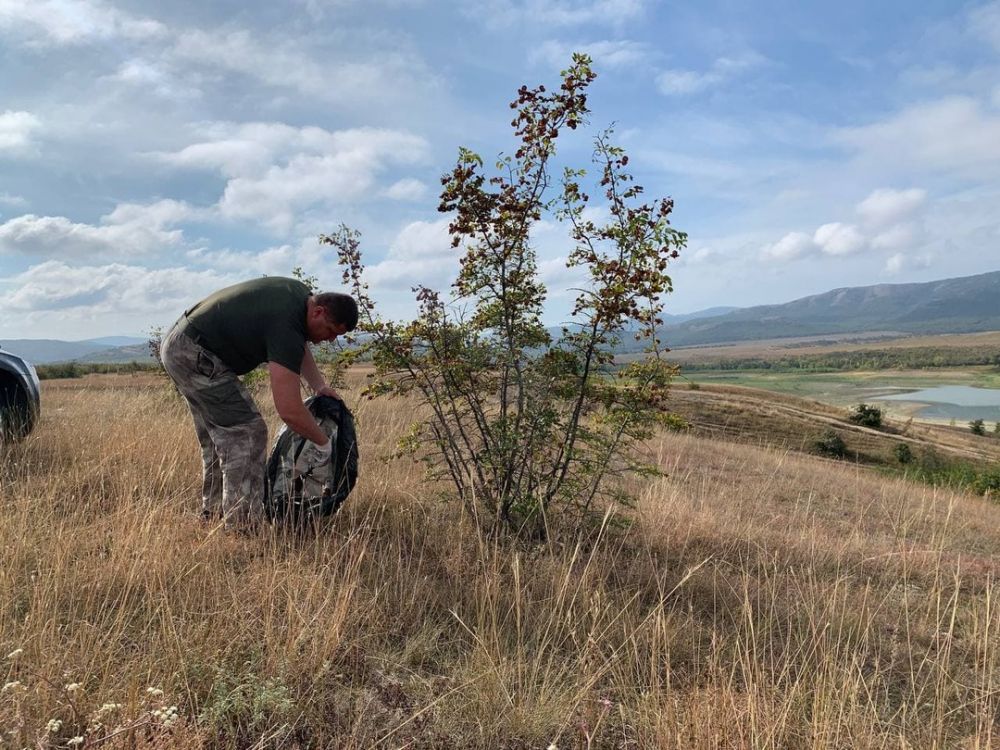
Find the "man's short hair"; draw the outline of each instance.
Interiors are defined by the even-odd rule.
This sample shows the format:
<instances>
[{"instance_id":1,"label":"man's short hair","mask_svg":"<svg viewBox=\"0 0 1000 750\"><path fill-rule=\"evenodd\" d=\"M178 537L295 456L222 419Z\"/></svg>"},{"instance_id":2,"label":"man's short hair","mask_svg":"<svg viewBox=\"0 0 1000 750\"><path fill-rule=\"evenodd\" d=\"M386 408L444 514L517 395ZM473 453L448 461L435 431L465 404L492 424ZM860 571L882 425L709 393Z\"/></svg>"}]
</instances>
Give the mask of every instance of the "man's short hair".
<instances>
[{"instance_id":1,"label":"man's short hair","mask_svg":"<svg viewBox=\"0 0 1000 750\"><path fill-rule=\"evenodd\" d=\"M315 295L314 302L325 310L327 319L332 323L344 324L349 332L356 328L359 315L356 301L350 295L334 292L326 292Z\"/></svg>"}]
</instances>

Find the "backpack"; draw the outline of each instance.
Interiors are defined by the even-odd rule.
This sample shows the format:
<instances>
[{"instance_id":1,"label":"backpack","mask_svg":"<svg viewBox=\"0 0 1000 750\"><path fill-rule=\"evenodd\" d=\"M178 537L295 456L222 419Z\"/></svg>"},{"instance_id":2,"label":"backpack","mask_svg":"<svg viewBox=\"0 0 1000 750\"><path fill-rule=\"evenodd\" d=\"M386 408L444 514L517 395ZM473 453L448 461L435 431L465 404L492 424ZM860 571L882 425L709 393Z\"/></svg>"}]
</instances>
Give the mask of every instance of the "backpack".
<instances>
[{"instance_id":1,"label":"backpack","mask_svg":"<svg viewBox=\"0 0 1000 750\"><path fill-rule=\"evenodd\" d=\"M333 515L347 498L357 481L359 457L353 416L342 401L328 396L315 396L305 400L305 405L332 442L332 458L327 471L315 470L304 476L297 476L293 466L307 440L285 426L279 431L266 467L264 508L271 521L290 523L294 525L307 525L316 519Z\"/></svg>"}]
</instances>

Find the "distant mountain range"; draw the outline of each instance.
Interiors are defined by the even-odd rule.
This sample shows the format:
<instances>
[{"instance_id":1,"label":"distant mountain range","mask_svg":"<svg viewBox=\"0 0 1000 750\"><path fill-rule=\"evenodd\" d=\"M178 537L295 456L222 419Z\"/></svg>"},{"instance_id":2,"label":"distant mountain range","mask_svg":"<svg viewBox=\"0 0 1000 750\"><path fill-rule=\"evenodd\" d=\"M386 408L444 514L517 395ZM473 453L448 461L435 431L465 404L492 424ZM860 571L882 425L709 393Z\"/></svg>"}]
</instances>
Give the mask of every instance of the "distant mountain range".
<instances>
[{"instance_id":1,"label":"distant mountain range","mask_svg":"<svg viewBox=\"0 0 1000 750\"><path fill-rule=\"evenodd\" d=\"M878 332L902 334L963 333L1000 329L1000 271L973 276L910 284L886 284L838 289L780 304L746 308L716 307L684 315L665 315L661 338L671 348L791 337ZM35 364L69 361L114 363L151 360L146 339L140 337L114 336L75 342L29 339L0 341L0 348L24 357ZM560 328L552 328L553 335L559 335Z\"/></svg>"},{"instance_id":2,"label":"distant mountain range","mask_svg":"<svg viewBox=\"0 0 1000 750\"><path fill-rule=\"evenodd\" d=\"M839 289L781 304L742 308L721 315L664 326L662 339L669 347L690 346L791 337L870 332L915 334L975 332L1000 329L1000 271L971 276L923 283L887 284Z\"/></svg>"},{"instance_id":3,"label":"distant mountain range","mask_svg":"<svg viewBox=\"0 0 1000 750\"><path fill-rule=\"evenodd\" d=\"M111 336L79 341L67 341L47 339L26 339L0 340L0 349L16 354L35 364L42 364L71 361L88 362L115 362L144 361L151 358L146 350L147 339L133 336Z\"/></svg>"}]
</instances>

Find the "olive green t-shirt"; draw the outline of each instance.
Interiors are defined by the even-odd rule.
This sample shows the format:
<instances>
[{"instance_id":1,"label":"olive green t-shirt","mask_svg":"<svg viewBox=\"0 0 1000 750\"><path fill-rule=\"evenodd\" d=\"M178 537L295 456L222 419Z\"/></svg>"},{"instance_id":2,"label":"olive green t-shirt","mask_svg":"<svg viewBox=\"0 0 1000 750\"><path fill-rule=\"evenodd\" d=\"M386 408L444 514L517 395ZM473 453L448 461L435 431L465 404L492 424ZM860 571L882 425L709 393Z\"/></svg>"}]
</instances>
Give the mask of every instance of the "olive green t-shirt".
<instances>
[{"instance_id":1,"label":"olive green t-shirt","mask_svg":"<svg viewBox=\"0 0 1000 750\"><path fill-rule=\"evenodd\" d=\"M186 312L187 325L199 334L199 341L239 375L245 374L264 362L274 362L299 374L307 338L306 319L307 303L310 293L305 284L291 278L265 277L227 287L204 299Z\"/></svg>"}]
</instances>

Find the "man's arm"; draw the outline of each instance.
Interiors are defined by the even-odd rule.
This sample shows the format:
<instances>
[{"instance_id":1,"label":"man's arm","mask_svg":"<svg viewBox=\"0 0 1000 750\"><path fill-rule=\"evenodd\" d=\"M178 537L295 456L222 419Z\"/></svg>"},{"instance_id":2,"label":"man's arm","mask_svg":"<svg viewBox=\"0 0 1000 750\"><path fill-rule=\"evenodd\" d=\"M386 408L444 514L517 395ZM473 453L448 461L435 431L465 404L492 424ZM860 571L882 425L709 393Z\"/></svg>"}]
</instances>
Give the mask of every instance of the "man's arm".
<instances>
[{"instance_id":1,"label":"man's arm","mask_svg":"<svg viewBox=\"0 0 1000 750\"><path fill-rule=\"evenodd\" d=\"M339 400L342 400L341 396L332 388L328 386L322 374L319 370L308 343L304 346L304 353L301 368L302 376L317 395L324 395L331 396Z\"/></svg>"},{"instance_id":2,"label":"man's arm","mask_svg":"<svg viewBox=\"0 0 1000 750\"><path fill-rule=\"evenodd\" d=\"M328 443L328 438L302 402L300 387L300 375L287 368L274 362L268 362L268 369L274 404L279 416L289 428L314 443L322 445Z\"/></svg>"}]
</instances>

